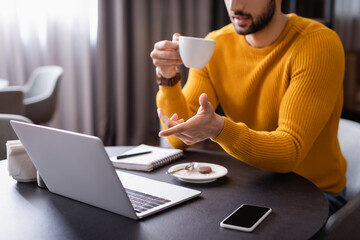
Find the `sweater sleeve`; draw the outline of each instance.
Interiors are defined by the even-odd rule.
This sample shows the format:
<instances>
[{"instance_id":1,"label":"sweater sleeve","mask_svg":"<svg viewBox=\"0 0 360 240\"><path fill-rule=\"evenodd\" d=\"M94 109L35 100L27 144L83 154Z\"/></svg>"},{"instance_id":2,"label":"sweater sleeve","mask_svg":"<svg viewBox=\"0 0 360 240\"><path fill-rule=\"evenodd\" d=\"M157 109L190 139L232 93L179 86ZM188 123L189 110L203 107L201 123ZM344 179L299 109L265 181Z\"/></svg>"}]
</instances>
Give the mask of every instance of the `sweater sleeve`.
<instances>
[{"instance_id":1,"label":"sweater sleeve","mask_svg":"<svg viewBox=\"0 0 360 240\"><path fill-rule=\"evenodd\" d=\"M277 129L270 132L253 130L243 123L233 121L225 117L224 128L214 141L221 145L224 150L235 157L253 166L266 170L278 172L289 172L295 169L305 157L329 119L331 115L342 88L342 83L344 72L344 53L341 42L335 33L331 31L311 33L296 44L291 60L291 69L289 75L290 83L280 105Z\"/></svg>"},{"instance_id":2,"label":"sweater sleeve","mask_svg":"<svg viewBox=\"0 0 360 240\"><path fill-rule=\"evenodd\" d=\"M180 82L175 85L171 87L167 86L159 86L159 90L156 97L157 107L162 109L167 116L170 117L175 113L178 113L179 119L182 118L186 121L191 117L195 115L199 107L199 98L202 93L206 93L208 95L208 99L211 103L214 108L216 108L218 104L218 101L212 84L211 84L207 69L206 67L203 69L190 69L188 79L182 90ZM174 136L169 136L167 138L172 147L177 148L183 149L189 147L179 139ZM163 128L166 129L165 125L161 124Z\"/></svg>"}]
</instances>

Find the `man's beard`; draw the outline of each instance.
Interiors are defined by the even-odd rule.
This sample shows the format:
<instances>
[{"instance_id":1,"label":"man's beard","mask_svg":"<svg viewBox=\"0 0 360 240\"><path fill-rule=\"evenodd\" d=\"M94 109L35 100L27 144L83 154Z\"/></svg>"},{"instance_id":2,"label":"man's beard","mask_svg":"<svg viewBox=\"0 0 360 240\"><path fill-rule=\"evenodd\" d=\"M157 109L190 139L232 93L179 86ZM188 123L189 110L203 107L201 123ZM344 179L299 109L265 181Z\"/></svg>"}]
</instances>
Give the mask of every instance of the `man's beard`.
<instances>
[{"instance_id":1,"label":"man's beard","mask_svg":"<svg viewBox=\"0 0 360 240\"><path fill-rule=\"evenodd\" d=\"M275 2L275 0L270 0L268 4L264 13L263 13L254 20L253 16L249 14L239 11L235 12L235 15L240 16L244 16L248 17L251 21L251 24L248 29L247 29L243 31L239 30L238 31L234 23L234 25L235 29L238 34L245 35L252 34L257 32L265 28L269 23L272 19L274 15L276 7Z\"/></svg>"}]
</instances>

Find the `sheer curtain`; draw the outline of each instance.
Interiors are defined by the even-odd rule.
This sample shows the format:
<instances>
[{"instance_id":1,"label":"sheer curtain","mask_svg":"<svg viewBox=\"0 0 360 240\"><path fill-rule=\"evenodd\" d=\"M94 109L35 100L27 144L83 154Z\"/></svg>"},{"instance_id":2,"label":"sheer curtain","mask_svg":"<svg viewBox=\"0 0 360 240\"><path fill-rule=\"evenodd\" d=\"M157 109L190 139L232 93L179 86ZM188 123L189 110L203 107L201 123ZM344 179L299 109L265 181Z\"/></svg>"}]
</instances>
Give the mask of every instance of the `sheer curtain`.
<instances>
[{"instance_id":1,"label":"sheer curtain","mask_svg":"<svg viewBox=\"0 0 360 240\"><path fill-rule=\"evenodd\" d=\"M201 0L140 0L126 1L110 0L99 2L99 47L103 55L102 59L106 59L108 63L103 63L103 72L108 80L107 93L109 97L108 106L108 130L106 139L111 140L108 144L119 143L137 144L141 142L150 142L156 138L159 124L156 114L155 97L157 90L154 67L149 56L155 42L165 39L171 39L173 33L178 32L184 35L203 37L212 29L214 17L212 13L219 1ZM183 68L185 77L187 70Z\"/></svg>"},{"instance_id":2,"label":"sheer curtain","mask_svg":"<svg viewBox=\"0 0 360 240\"><path fill-rule=\"evenodd\" d=\"M21 85L25 83L31 72L37 67L43 65L61 65L65 71L61 82L57 110L53 119L49 125L65 129L88 133L94 133L94 126L92 120L93 109L89 106L93 100L91 92L93 76L92 64L94 66L93 50L96 45L97 32L97 0L91 0L53 0L49 1L45 0L17 0L11 1L1 0L0 17L0 77L8 79L12 85Z\"/></svg>"},{"instance_id":3,"label":"sheer curtain","mask_svg":"<svg viewBox=\"0 0 360 240\"><path fill-rule=\"evenodd\" d=\"M24 84L33 69L42 65L61 65L65 70L60 86L57 110L52 120L48 125L60 128L99 136L108 145L124 145L144 143L157 143L159 124L156 113L155 97L157 90L154 67L149 56L155 42L164 39L171 39L173 32L179 32L184 35L203 37L211 30L226 24L228 19L222 1L212 0L96 0L12 0L0 0L1 5L0 12L0 77L10 80L11 85ZM187 75L187 69L182 68L183 74Z\"/></svg>"}]
</instances>

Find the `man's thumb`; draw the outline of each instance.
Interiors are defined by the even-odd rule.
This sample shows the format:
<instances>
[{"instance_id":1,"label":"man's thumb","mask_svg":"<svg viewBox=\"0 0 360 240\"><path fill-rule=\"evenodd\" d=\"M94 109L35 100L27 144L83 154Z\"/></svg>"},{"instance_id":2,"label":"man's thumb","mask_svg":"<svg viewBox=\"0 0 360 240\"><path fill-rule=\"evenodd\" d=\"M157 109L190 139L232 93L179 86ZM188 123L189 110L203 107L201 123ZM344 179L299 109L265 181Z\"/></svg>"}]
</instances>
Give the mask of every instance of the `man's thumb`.
<instances>
[{"instance_id":1,"label":"man's thumb","mask_svg":"<svg viewBox=\"0 0 360 240\"><path fill-rule=\"evenodd\" d=\"M203 93L202 93L199 98L200 108L205 111L209 110L210 108L212 111L212 107L210 102L208 102L207 94Z\"/></svg>"},{"instance_id":2,"label":"man's thumb","mask_svg":"<svg viewBox=\"0 0 360 240\"><path fill-rule=\"evenodd\" d=\"M172 37L172 41L174 42L175 41L179 41L180 34L178 33L174 33Z\"/></svg>"}]
</instances>

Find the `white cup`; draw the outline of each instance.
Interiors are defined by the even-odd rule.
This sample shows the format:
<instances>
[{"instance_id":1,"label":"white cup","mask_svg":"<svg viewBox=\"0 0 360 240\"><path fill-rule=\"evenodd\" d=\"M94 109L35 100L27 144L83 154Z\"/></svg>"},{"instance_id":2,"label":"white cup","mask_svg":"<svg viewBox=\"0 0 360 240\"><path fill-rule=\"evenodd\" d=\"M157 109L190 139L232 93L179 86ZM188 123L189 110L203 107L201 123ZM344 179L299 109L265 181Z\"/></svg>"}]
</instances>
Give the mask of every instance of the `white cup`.
<instances>
[{"instance_id":1,"label":"white cup","mask_svg":"<svg viewBox=\"0 0 360 240\"><path fill-rule=\"evenodd\" d=\"M184 36L180 36L178 42L179 46L179 50L181 58L185 66L189 68L196 68L201 69L205 67L208 62L212 57L215 46L215 40L199 38L190 37Z\"/></svg>"},{"instance_id":2,"label":"white cup","mask_svg":"<svg viewBox=\"0 0 360 240\"><path fill-rule=\"evenodd\" d=\"M19 182L29 182L36 181L37 177L36 173L37 171L26 151L23 146L19 140L10 140L6 142L7 149L7 153L8 165L9 175Z\"/></svg>"}]
</instances>

